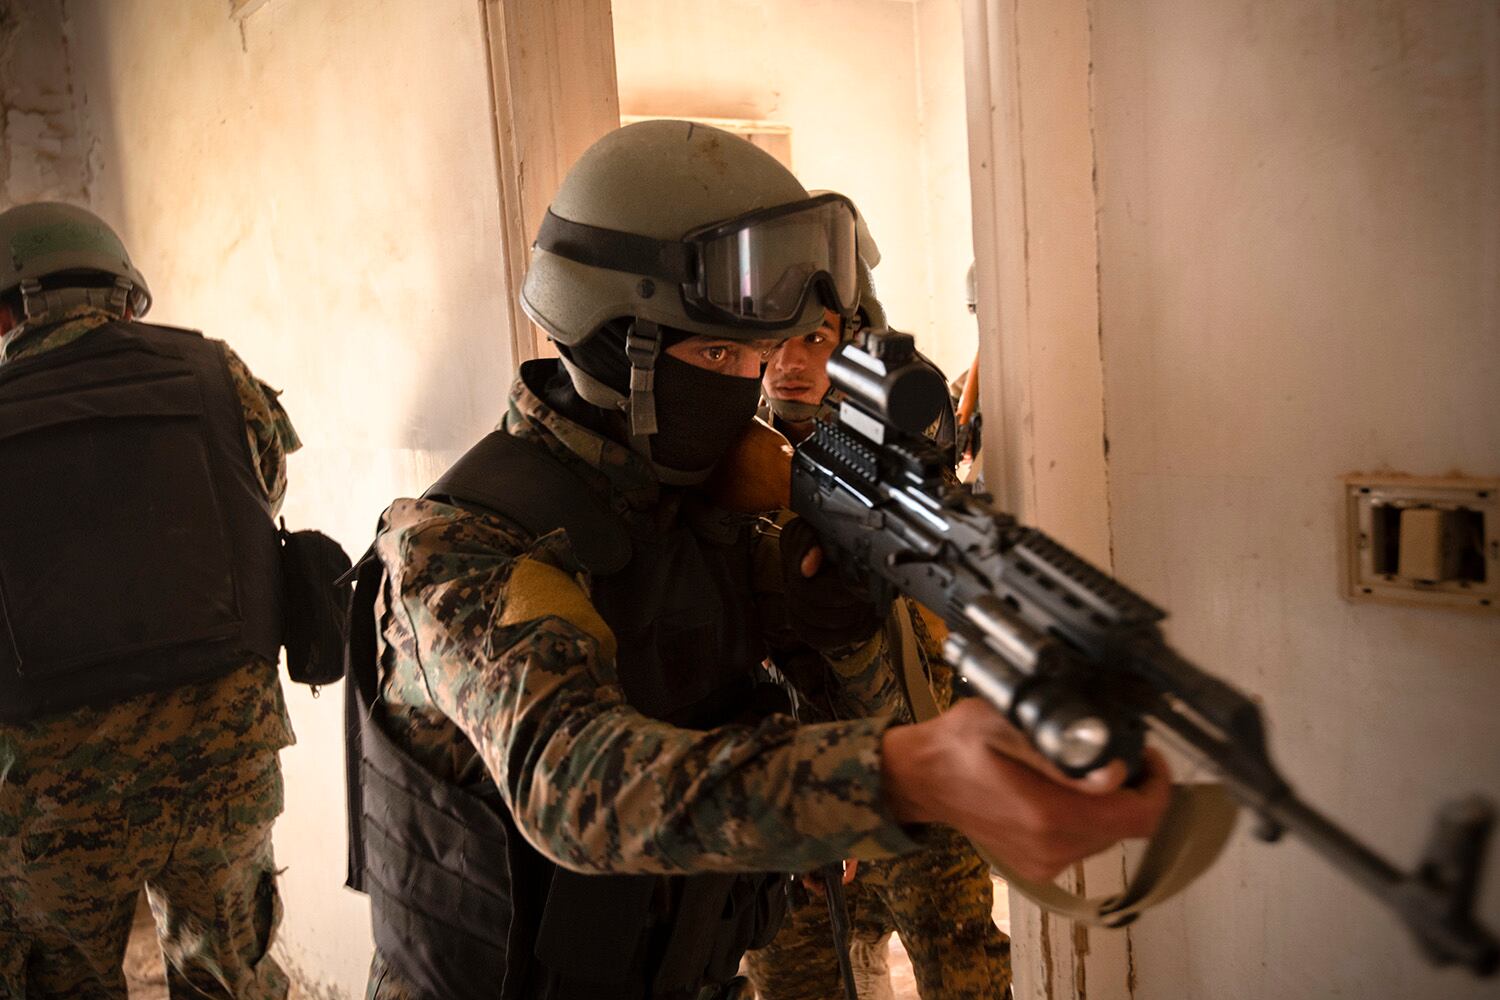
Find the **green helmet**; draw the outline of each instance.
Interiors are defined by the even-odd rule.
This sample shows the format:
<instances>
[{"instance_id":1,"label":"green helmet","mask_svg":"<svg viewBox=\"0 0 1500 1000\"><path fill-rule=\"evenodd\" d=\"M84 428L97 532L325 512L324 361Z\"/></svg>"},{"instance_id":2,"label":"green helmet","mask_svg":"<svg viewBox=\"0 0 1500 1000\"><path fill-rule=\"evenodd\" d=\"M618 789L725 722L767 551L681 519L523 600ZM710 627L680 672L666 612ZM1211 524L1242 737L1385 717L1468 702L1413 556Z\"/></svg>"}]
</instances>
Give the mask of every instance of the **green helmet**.
<instances>
[{"instance_id":1,"label":"green helmet","mask_svg":"<svg viewBox=\"0 0 1500 1000\"><path fill-rule=\"evenodd\" d=\"M874 240L863 213L858 211L856 205L856 241L858 257L871 270L881 262L881 256L878 246ZM835 193L827 189L814 189L809 192L810 197Z\"/></svg>"},{"instance_id":2,"label":"green helmet","mask_svg":"<svg viewBox=\"0 0 1500 1000\"><path fill-rule=\"evenodd\" d=\"M120 238L108 224L86 209L59 202L37 202L12 208L0 214L0 250L7 258L0 261L0 294L20 293L27 323L43 322L73 305L93 304L123 317L127 307L138 317L150 309L151 296L145 280L132 263ZM111 287L94 287L102 277L114 277Z\"/></svg>"},{"instance_id":3,"label":"green helmet","mask_svg":"<svg viewBox=\"0 0 1500 1000\"><path fill-rule=\"evenodd\" d=\"M845 323L843 329L843 338L846 339L859 329L873 328L884 329L887 325L886 313L874 292L872 270L881 262L881 254L863 214L856 209L856 239L858 262L858 308L853 323ZM821 189L809 192L814 195L830 193Z\"/></svg>"},{"instance_id":4,"label":"green helmet","mask_svg":"<svg viewBox=\"0 0 1500 1000\"><path fill-rule=\"evenodd\" d=\"M570 222L662 241L675 241L713 224L772 207L804 201L810 196L797 179L769 154L741 138L701 124L664 120L640 122L611 132L588 149L569 171L552 203L549 213ZM695 334L741 340L765 339L767 332L690 312L678 292L653 275L592 265L544 247L540 235L520 293L523 308L558 344L571 345L584 341L609 321L629 316ZM797 321L773 332L780 337L809 333L821 323L822 309L814 296L809 296Z\"/></svg>"},{"instance_id":5,"label":"green helmet","mask_svg":"<svg viewBox=\"0 0 1500 1000\"><path fill-rule=\"evenodd\" d=\"M730 133L691 122L659 120L637 123L609 133L587 150L568 172L539 231L521 293L522 308L562 348L563 360L579 394L595 405L628 413L634 446L657 430L652 373L662 345L660 328L735 341L778 339L809 334L821 325L825 301L845 315L852 314L856 297L855 212L849 200L835 193L813 198L787 169L766 152ZM625 349L632 371L628 392L612 387L581 366L572 350L620 319L631 321Z\"/></svg>"}]
</instances>

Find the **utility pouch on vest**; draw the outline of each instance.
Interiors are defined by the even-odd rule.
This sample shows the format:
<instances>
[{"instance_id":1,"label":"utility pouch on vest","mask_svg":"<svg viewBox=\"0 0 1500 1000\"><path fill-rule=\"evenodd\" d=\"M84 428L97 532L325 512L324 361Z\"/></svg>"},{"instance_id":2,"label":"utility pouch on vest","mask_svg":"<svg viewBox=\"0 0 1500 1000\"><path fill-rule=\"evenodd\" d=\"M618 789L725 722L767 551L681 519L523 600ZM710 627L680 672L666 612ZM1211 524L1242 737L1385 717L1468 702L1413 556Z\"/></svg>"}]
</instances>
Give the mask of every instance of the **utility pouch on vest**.
<instances>
[{"instance_id":1,"label":"utility pouch on vest","mask_svg":"<svg viewBox=\"0 0 1500 1000\"><path fill-rule=\"evenodd\" d=\"M745 951L768 945L780 927L786 911L785 876L774 874L712 875L687 877L678 902L678 916L654 982L655 992L666 995L682 989L694 990L701 983L725 983L735 976ZM705 934L703 928L715 928L711 934Z\"/></svg>"},{"instance_id":2,"label":"utility pouch on vest","mask_svg":"<svg viewBox=\"0 0 1500 1000\"><path fill-rule=\"evenodd\" d=\"M76 343L0 368L0 721L14 721L201 679L248 662L252 655L275 661L281 630L274 529L248 453L243 417L221 348L196 334L136 324L109 324Z\"/></svg>"},{"instance_id":3,"label":"utility pouch on vest","mask_svg":"<svg viewBox=\"0 0 1500 1000\"><path fill-rule=\"evenodd\" d=\"M649 926L642 917L651 912L653 897L661 880L658 876L586 875L559 868L552 875L535 944L535 957L568 980L596 984L600 991L640 975L646 961L649 942ZM578 960L587 954L587 962Z\"/></svg>"},{"instance_id":4,"label":"utility pouch on vest","mask_svg":"<svg viewBox=\"0 0 1500 1000\"><path fill-rule=\"evenodd\" d=\"M343 677L345 649L348 634L347 615L353 588L345 579L351 568L351 560L339 544L327 535L314 530L288 531L283 520L280 530L282 579L285 597L285 633L283 638L289 675L293 681L313 686L315 695L318 686L334 683Z\"/></svg>"}]
</instances>

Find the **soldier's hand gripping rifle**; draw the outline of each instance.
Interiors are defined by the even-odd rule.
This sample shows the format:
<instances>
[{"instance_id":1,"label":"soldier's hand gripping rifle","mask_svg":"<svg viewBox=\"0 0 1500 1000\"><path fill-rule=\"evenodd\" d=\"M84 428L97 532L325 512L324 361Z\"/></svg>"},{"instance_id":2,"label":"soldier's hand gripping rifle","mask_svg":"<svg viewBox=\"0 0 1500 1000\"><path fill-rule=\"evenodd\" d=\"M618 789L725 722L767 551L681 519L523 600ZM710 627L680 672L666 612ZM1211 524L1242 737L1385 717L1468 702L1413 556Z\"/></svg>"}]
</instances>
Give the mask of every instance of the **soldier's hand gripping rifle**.
<instances>
[{"instance_id":1,"label":"soldier's hand gripping rifle","mask_svg":"<svg viewBox=\"0 0 1500 1000\"><path fill-rule=\"evenodd\" d=\"M795 450L791 507L813 524L827 553L846 574L887 593L898 590L940 614L950 629L943 652L967 683L1021 730L1041 753L1068 775L1080 776L1118 758L1134 773L1149 728L1217 775L1235 799L1259 818L1258 835L1269 841L1291 832L1397 913L1434 964L1461 964L1480 976L1494 973L1500 953L1495 938L1472 914L1493 808L1480 798L1450 806L1439 815L1426 857L1411 874L1397 869L1298 797L1269 759L1260 710L1247 696L1189 663L1163 640L1159 625L1165 613L1036 529L1025 527L944 475L942 455L921 435L936 413L946 388L931 369L914 363L910 336L875 330L841 347L827 363L831 382L844 396L836 416Z\"/></svg>"}]
</instances>

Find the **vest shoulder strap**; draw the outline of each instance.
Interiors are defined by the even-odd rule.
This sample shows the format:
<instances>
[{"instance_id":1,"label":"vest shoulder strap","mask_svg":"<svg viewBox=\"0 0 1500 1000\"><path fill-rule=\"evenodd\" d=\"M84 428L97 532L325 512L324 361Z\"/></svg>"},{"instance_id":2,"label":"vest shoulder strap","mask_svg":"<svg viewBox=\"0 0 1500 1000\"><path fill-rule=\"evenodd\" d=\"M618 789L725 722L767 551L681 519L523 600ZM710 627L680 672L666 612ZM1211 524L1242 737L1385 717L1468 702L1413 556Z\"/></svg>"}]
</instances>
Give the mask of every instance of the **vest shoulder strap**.
<instances>
[{"instance_id":1,"label":"vest shoulder strap","mask_svg":"<svg viewBox=\"0 0 1500 1000\"><path fill-rule=\"evenodd\" d=\"M577 558L592 574L605 575L621 571L631 559L631 540L625 525L588 484L538 446L498 429L480 440L424 493L425 498L475 506L509 519L530 533L540 536L560 528L566 530Z\"/></svg>"}]
</instances>

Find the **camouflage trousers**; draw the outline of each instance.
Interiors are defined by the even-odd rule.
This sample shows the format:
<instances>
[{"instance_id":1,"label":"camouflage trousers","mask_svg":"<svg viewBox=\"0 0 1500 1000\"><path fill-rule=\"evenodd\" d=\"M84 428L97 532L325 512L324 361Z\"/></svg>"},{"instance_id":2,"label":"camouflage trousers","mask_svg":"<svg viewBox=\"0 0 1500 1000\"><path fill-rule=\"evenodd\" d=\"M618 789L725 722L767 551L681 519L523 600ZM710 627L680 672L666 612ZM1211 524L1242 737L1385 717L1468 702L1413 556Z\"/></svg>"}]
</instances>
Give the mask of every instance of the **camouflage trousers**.
<instances>
[{"instance_id":1,"label":"camouflage trousers","mask_svg":"<svg viewBox=\"0 0 1500 1000\"><path fill-rule=\"evenodd\" d=\"M428 995L402 976L377 949L373 956L366 991L366 1000L429 1000ZM748 984L738 977L735 982L723 987L705 987L700 993L698 1000L746 1000L752 996Z\"/></svg>"},{"instance_id":2,"label":"camouflage trousers","mask_svg":"<svg viewBox=\"0 0 1500 1000\"><path fill-rule=\"evenodd\" d=\"M994 1000L1004 995L1011 982L1010 941L992 921L993 889L989 869L960 835L945 828L935 828L927 849L895 859L861 863L847 894L851 921L851 957L862 1000L892 996L886 957L891 931L899 932L912 964L921 1000ZM826 901L809 893L794 891L786 921L770 946L747 954L747 970L761 1000L842 1000L845 996L833 947Z\"/></svg>"},{"instance_id":3,"label":"camouflage trousers","mask_svg":"<svg viewBox=\"0 0 1500 1000\"><path fill-rule=\"evenodd\" d=\"M281 777L275 754L202 775L190 792L111 801L105 783L54 780L58 776L34 775L26 787L13 781L0 785L0 828L18 832L0 839L0 996L8 1000L125 1000L128 992L121 967L139 891L146 886L166 963L170 996L282 1000L289 989L286 976L267 951L280 915L270 834L282 804Z\"/></svg>"}]
</instances>

